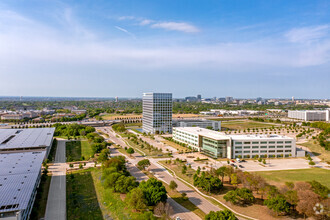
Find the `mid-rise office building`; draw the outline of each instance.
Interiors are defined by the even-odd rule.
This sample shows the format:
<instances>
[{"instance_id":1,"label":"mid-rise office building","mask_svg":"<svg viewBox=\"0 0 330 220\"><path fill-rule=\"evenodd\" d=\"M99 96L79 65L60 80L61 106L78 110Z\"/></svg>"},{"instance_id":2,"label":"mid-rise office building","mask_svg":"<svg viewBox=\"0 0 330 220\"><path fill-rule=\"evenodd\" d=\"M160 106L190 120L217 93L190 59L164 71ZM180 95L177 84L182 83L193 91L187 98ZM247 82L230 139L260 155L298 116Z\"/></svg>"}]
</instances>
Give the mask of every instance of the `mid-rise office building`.
<instances>
[{"instance_id":1,"label":"mid-rise office building","mask_svg":"<svg viewBox=\"0 0 330 220\"><path fill-rule=\"evenodd\" d=\"M288 117L291 118L298 119L306 121L330 121L330 109L326 109L328 110L304 110L288 111Z\"/></svg>"},{"instance_id":2,"label":"mid-rise office building","mask_svg":"<svg viewBox=\"0 0 330 220\"><path fill-rule=\"evenodd\" d=\"M173 127L194 127L209 128L217 131L221 131L221 121L217 121L202 119L177 119L173 120Z\"/></svg>"},{"instance_id":3,"label":"mid-rise office building","mask_svg":"<svg viewBox=\"0 0 330 220\"><path fill-rule=\"evenodd\" d=\"M172 93L143 93L143 115L142 126L143 132L155 134L156 133L172 133Z\"/></svg>"},{"instance_id":4,"label":"mid-rise office building","mask_svg":"<svg viewBox=\"0 0 330 220\"><path fill-rule=\"evenodd\" d=\"M226 158L230 159L235 158L252 158L257 155L259 157L296 157L296 148L295 139L289 137L277 135L229 135L219 132L197 127L177 127L173 129L173 139L182 143L184 143L196 150L200 151L206 155L215 158Z\"/></svg>"},{"instance_id":5,"label":"mid-rise office building","mask_svg":"<svg viewBox=\"0 0 330 220\"><path fill-rule=\"evenodd\" d=\"M52 145L53 141L54 128L35 128L31 129L0 129L0 219L21 220L29 219L36 196L40 181L41 175L41 170L42 162L46 159Z\"/></svg>"}]
</instances>

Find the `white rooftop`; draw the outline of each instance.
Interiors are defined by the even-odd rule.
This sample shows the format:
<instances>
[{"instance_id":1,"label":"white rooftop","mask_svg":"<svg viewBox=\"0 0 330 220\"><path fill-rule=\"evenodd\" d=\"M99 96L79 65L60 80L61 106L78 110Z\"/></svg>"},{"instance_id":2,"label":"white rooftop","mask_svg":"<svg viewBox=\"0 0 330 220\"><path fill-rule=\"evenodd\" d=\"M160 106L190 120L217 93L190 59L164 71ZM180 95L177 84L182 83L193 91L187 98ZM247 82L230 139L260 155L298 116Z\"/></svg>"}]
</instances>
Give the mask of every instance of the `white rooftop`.
<instances>
[{"instance_id":1,"label":"white rooftop","mask_svg":"<svg viewBox=\"0 0 330 220\"><path fill-rule=\"evenodd\" d=\"M27 148L46 147L50 146L53 136L55 129L56 128L31 128L27 129L0 129L0 150L7 149Z\"/></svg>"},{"instance_id":2,"label":"white rooftop","mask_svg":"<svg viewBox=\"0 0 330 220\"><path fill-rule=\"evenodd\" d=\"M200 135L216 140L227 140L231 139L236 140L242 140L261 139L294 139L286 136L282 136L274 134L266 135L257 135L253 134L249 135L239 135L225 134L225 133L207 129L198 127L175 127L174 129L183 131L191 133L196 135Z\"/></svg>"},{"instance_id":3,"label":"white rooftop","mask_svg":"<svg viewBox=\"0 0 330 220\"><path fill-rule=\"evenodd\" d=\"M10 153L11 154L0 154L0 197L0 213L3 212L14 211L26 209L37 180L38 176L40 172L42 162L45 156L46 151L40 151L38 152Z\"/></svg>"},{"instance_id":4,"label":"white rooftop","mask_svg":"<svg viewBox=\"0 0 330 220\"><path fill-rule=\"evenodd\" d=\"M207 129L198 127L176 127L172 129L174 129L183 131L191 133L196 135L200 135L211 138L211 139L220 140L228 139L229 141L230 137L224 134L223 133L212 130Z\"/></svg>"}]
</instances>

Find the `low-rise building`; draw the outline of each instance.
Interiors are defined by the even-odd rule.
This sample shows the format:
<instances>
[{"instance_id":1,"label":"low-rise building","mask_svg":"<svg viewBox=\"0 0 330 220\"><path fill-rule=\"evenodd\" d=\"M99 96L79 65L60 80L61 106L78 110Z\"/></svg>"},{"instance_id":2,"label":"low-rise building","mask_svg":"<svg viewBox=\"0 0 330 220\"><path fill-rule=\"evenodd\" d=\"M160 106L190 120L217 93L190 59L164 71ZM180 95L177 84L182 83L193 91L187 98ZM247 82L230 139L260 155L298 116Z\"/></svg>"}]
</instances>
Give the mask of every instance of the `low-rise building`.
<instances>
[{"instance_id":1,"label":"low-rise building","mask_svg":"<svg viewBox=\"0 0 330 220\"><path fill-rule=\"evenodd\" d=\"M288 117L291 118L298 119L306 121L330 121L330 109L326 109L328 110L299 110L293 111L289 110L288 113Z\"/></svg>"},{"instance_id":2,"label":"low-rise building","mask_svg":"<svg viewBox=\"0 0 330 220\"><path fill-rule=\"evenodd\" d=\"M277 135L228 135L224 133L197 127L177 127L173 129L173 139L182 143L184 143L196 150L200 151L209 156L215 158L252 158L256 156L261 157L296 157L296 148L295 139L289 137Z\"/></svg>"},{"instance_id":3,"label":"low-rise building","mask_svg":"<svg viewBox=\"0 0 330 220\"><path fill-rule=\"evenodd\" d=\"M52 145L54 130L54 128L36 128L32 129L0 129L0 219L21 220L29 219L39 185L40 181L42 163L47 157Z\"/></svg>"},{"instance_id":4,"label":"low-rise building","mask_svg":"<svg viewBox=\"0 0 330 220\"><path fill-rule=\"evenodd\" d=\"M196 127L207 128L211 128L214 130L220 131L221 129L221 121L208 120L204 119L176 119L178 120L173 120L173 127Z\"/></svg>"}]
</instances>

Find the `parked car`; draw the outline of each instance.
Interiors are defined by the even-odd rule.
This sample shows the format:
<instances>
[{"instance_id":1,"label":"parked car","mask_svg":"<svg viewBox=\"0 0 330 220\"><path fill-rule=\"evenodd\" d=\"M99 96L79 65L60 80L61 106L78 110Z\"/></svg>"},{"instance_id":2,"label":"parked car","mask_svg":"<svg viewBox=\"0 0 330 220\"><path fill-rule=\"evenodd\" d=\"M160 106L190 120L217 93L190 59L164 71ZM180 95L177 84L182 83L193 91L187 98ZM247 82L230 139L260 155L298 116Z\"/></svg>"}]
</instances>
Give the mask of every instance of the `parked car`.
<instances>
[{"instance_id":1,"label":"parked car","mask_svg":"<svg viewBox=\"0 0 330 220\"><path fill-rule=\"evenodd\" d=\"M235 163L234 159L233 161L232 159L231 162Z\"/></svg>"},{"instance_id":2,"label":"parked car","mask_svg":"<svg viewBox=\"0 0 330 220\"><path fill-rule=\"evenodd\" d=\"M240 168L244 168L244 166L240 165L239 166Z\"/></svg>"}]
</instances>

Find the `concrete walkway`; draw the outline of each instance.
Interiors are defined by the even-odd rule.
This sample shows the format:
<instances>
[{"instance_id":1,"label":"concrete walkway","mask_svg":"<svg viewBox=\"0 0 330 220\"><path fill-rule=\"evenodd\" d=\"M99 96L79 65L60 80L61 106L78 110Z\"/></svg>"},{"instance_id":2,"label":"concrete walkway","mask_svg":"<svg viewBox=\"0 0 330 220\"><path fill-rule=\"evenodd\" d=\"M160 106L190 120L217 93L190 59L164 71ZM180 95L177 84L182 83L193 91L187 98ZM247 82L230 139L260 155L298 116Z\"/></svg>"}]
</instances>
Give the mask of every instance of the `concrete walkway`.
<instances>
[{"instance_id":1,"label":"concrete walkway","mask_svg":"<svg viewBox=\"0 0 330 220\"><path fill-rule=\"evenodd\" d=\"M65 147L65 141L61 140L58 140L57 149L54 164L49 167L49 171L52 173L52 177L49 191L46 209L45 220L66 220L66 170L67 164L66 166Z\"/></svg>"}]
</instances>

